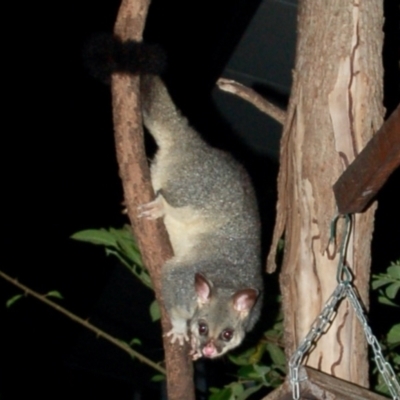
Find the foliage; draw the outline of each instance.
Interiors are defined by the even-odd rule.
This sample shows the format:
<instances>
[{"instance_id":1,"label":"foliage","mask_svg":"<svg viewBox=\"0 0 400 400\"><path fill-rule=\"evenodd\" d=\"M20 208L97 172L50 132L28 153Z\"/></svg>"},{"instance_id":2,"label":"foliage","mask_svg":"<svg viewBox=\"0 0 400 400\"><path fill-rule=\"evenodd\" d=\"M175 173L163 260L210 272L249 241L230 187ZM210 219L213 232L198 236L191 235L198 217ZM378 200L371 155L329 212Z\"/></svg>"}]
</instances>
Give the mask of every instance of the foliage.
<instances>
[{"instance_id":1,"label":"foliage","mask_svg":"<svg viewBox=\"0 0 400 400\"><path fill-rule=\"evenodd\" d=\"M237 354L229 354L228 359L238 368L233 381L221 388L211 388L209 400L246 400L253 394L263 388L275 388L281 384L285 378L286 372L286 361L283 349L283 315L279 313L272 329L266 331L261 339L255 346ZM75 233L71 238L105 247L107 255L113 255L137 277L139 281L149 288L152 288L151 280L148 272L143 265L138 248L133 237L129 226L125 226L121 229L112 228L96 230L92 229ZM385 273L373 275L372 289L378 292L378 303L394 307L399 307L394 301L400 289L400 260L390 264ZM380 343L387 357L388 362L392 365L396 374L400 374L400 356L397 351L400 344L400 323L392 325ZM375 390L383 394L389 394L387 389L376 367L372 371L376 381ZM148 308L152 319L155 322L160 316L158 305L155 300ZM154 382L164 379L163 375L157 375L152 378ZM21 294L9 300L10 305L19 299ZM275 298L274 308L280 307L280 300ZM136 342L130 344L141 344L138 340Z\"/></svg>"},{"instance_id":2,"label":"foliage","mask_svg":"<svg viewBox=\"0 0 400 400\"><path fill-rule=\"evenodd\" d=\"M395 262L392 262L390 266L387 268L386 273L384 273L373 275L372 288L374 290L378 290L379 295L378 300L380 303L385 304L392 306L399 307L396 303L393 302L397 295L400 289L400 259Z\"/></svg>"},{"instance_id":3,"label":"foliage","mask_svg":"<svg viewBox=\"0 0 400 400\"><path fill-rule=\"evenodd\" d=\"M283 382L286 364L282 341L283 328L282 321L283 317L280 312L272 329L265 332L261 340L253 347L237 355L229 355L229 360L238 367L236 375L237 380L220 389L212 388L209 400L244 400L254 393L262 388L271 388L276 387ZM141 260L140 253L129 226L125 225L122 229L111 228L107 229L91 229L78 232L72 235L72 239L106 247L106 254L114 256L125 266L147 287L152 288L150 277ZM158 305L154 299L149 309L152 320L156 321L160 316ZM165 378L160 375L156 375L153 380L154 382ZM274 305L274 309L280 306L279 298Z\"/></svg>"},{"instance_id":4,"label":"foliage","mask_svg":"<svg viewBox=\"0 0 400 400\"><path fill-rule=\"evenodd\" d=\"M111 255L116 257L124 266L128 268L139 281L152 290L152 284L150 276L148 272L145 268L142 261L139 249L132 234L131 229L128 225L124 225L122 229L109 228L108 230L104 228L98 229L91 229L78 232L71 236L72 239L106 247L105 248L106 255ZM160 311L156 300L154 300L149 307L149 312L153 321L160 319Z\"/></svg>"},{"instance_id":5,"label":"foliage","mask_svg":"<svg viewBox=\"0 0 400 400\"><path fill-rule=\"evenodd\" d=\"M107 255L112 255L118 258L121 263L125 266L147 287L152 288L151 280L147 271L144 267L138 247L133 237L129 226L125 225L122 229L109 228L108 230L104 228L98 229L91 229L78 232L72 235L71 238L75 240L86 242L98 245L104 246Z\"/></svg>"},{"instance_id":6,"label":"foliage","mask_svg":"<svg viewBox=\"0 0 400 400\"><path fill-rule=\"evenodd\" d=\"M23 294L19 294L17 295L16 295L7 300L6 305L7 308L9 308L13 305L19 300L25 297L25 295ZM63 299L63 297L59 291L54 290L45 294L44 297L51 297L61 299Z\"/></svg>"},{"instance_id":7,"label":"foliage","mask_svg":"<svg viewBox=\"0 0 400 400\"><path fill-rule=\"evenodd\" d=\"M378 292L378 302L385 305L398 308L400 306L394 301L400 290L400 259L390 264L385 273L373 275L372 279L372 289ZM387 361L392 367L396 376L400 378L400 355L399 351L400 345L400 323L396 323L391 326L380 342ZM377 367L375 366L372 372L376 383L374 386L375 391L383 394L390 395L389 391Z\"/></svg>"},{"instance_id":8,"label":"foliage","mask_svg":"<svg viewBox=\"0 0 400 400\"><path fill-rule=\"evenodd\" d=\"M232 382L220 389L214 388L210 388L211 394L208 400L244 400L262 388L274 388L282 384L286 374L286 359L283 350L283 340L282 342L283 331L282 314L280 313L273 328L265 332L261 340L253 347L237 355L228 355L230 361L239 367L237 373L237 380Z\"/></svg>"}]
</instances>

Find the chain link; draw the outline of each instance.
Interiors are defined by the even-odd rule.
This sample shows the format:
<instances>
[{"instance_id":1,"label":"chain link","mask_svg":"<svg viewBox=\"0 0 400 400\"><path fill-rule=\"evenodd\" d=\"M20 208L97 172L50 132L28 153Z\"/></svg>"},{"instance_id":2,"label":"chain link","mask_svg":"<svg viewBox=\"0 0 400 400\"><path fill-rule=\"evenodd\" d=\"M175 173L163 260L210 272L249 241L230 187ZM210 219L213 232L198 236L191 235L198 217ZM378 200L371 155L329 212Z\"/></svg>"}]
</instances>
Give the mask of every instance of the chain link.
<instances>
[{"instance_id":1,"label":"chain link","mask_svg":"<svg viewBox=\"0 0 400 400\"><path fill-rule=\"evenodd\" d=\"M355 290L352 285L348 284L346 287L346 294L355 311L355 312L363 327L366 339L373 351L374 355L374 359L379 371L387 386L393 399L394 400L400 400L400 385L392 367L385 359L382 352L382 349L377 339L373 334L369 326L359 299Z\"/></svg>"},{"instance_id":2,"label":"chain link","mask_svg":"<svg viewBox=\"0 0 400 400\"><path fill-rule=\"evenodd\" d=\"M310 349L312 345L315 345L322 333L327 331L336 314L336 310L337 306L345 294L345 283L340 283L327 301L320 315L315 319L309 332L300 344L292 356L289 362L290 379L292 387L292 396L294 400L300 400L300 381L298 377L300 364L303 358Z\"/></svg>"},{"instance_id":3,"label":"chain link","mask_svg":"<svg viewBox=\"0 0 400 400\"><path fill-rule=\"evenodd\" d=\"M323 309L313 323L309 332L292 355L289 361L289 368L290 380L292 388L292 398L295 400L300 400L300 381L308 378L299 379L299 368L304 357L316 343L322 334L328 330L336 314L336 310L343 297L347 297L363 327L366 339L373 351L375 363L385 382L392 396L393 400L400 400L400 385L390 364L384 358L380 344L372 332L368 324L362 304L352 284L352 275L350 270L345 263L345 255L347 248L348 239L350 234L351 220L350 216L346 215L346 223L345 234L341 245L339 262L337 274L338 285L330 297L325 304ZM336 216L332 222L331 227L331 240L336 234L335 226L339 216Z\"/></svg>"}]
</instances>

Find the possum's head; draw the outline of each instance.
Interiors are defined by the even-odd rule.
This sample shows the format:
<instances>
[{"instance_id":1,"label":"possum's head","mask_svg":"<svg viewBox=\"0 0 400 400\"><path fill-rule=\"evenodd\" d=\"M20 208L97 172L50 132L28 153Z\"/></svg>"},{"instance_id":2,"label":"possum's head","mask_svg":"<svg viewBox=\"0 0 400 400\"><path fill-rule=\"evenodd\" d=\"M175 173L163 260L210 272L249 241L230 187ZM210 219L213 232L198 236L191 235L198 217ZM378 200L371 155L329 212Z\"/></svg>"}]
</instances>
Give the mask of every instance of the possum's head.
<instances>
[{"instance_id":1,"label":"possum's head","mask_svg":"<svg viewBox=\"0 0 400 400\"><path fill-rule=\"evenodd\" d=\"M244 288L236 291L218 288L214 288L212 283L198 272L195 276L195 289L197 296L198 307L193 317L190 322L191 344L191 353L194 360L201 357L213 358L218 357L237 346L241 343L247 330L249 317L257 300L259 292L253 288Z\"/></svg>"}]
</instances>

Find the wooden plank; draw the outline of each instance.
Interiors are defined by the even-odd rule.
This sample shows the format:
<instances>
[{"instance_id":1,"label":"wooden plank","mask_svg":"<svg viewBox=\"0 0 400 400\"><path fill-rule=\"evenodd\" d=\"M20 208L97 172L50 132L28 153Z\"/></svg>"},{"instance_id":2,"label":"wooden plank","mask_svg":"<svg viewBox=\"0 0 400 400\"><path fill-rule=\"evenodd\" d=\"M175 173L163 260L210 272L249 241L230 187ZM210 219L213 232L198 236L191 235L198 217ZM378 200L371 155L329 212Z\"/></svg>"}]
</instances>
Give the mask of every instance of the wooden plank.
<instances>
[{"instance_id":1,"label":"wooden plank","mask_svg":"<svg viewBox=\"0 0 400 400\"><path fill-rule=\"evenodd\" d=\"M300 400L318 400L322 399L337 400L387 400L387 398L372 392L367 389L346 381L324 373L310 367L302 366L299 371L299 376L301 380L300 386L301 390L300 395ZM263 400L292 400L292 395L291 388L288 378L282 385L264 398Z\"/></svg>"},{"instance_id":2,"label":"wooden plank","mask_svg":"<svg viewBox=\"0 0 400 400\"><path fill-rule=\"evenodd\" d=\"M340 214L362 212L367 206L386 181L390 175L400 164L400 103L396 109L390 116L361 152L336 182L333 187L338 208Z\"/></svg>"},{"instance_id":3,"label":"wooden plank","mask_svg":"<svg viewBox=\"0 0 400 400\"><path fill-rule=\"evenodd\" d=\"M308 390L310 394L313 394L317 399L330 398L328 399L357 400L387 400L387 398L372 392L365 388L359 386L352 383L321 372L309 367L305 367L306 373L308 377L308 388L304 391L306 396ZM331 397L327 396L328 392Z\"/></svg>"}]
</instances>

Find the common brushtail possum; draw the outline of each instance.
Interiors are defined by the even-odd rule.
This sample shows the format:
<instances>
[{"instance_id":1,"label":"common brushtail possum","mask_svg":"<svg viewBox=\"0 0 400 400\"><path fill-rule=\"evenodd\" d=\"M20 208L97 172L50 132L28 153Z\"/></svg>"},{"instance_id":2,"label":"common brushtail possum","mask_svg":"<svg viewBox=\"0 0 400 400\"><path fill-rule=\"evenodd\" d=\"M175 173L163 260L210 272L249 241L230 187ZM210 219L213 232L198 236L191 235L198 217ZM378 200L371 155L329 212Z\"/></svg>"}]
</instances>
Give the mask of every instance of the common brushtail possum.
<instances>
[{"instance_id":1,"label":"common brushtail possum","mask_svg":"<svg viewBox=\"0 0 400 400\"><path fill-rule=\"evenodd\" d=\"M144 125L154 138L158 147L155 157L151 164L151 180L156 196L155 200L138 208L140 217L150 219L163 218L175 255L162 268L162 296L172 324L172 330L166 334L171 337L171 342L190 340L192 358L203 357L214 358L220 356L241 343L246 333L254 326L260 314L263 287L261 273L260 246L260 224L256 200L250 179L242 166L228 154L207 144L175 106L162 80L156 75L147 55L153 53L143 44L130 41L125 43L109 38L97 41L90 49L98 64L103 60L113 60L113 65L106 72L140 73L141 101ZM104 77L104 72L95 71L96 75Z\"/></svg>"}]
</instances>

